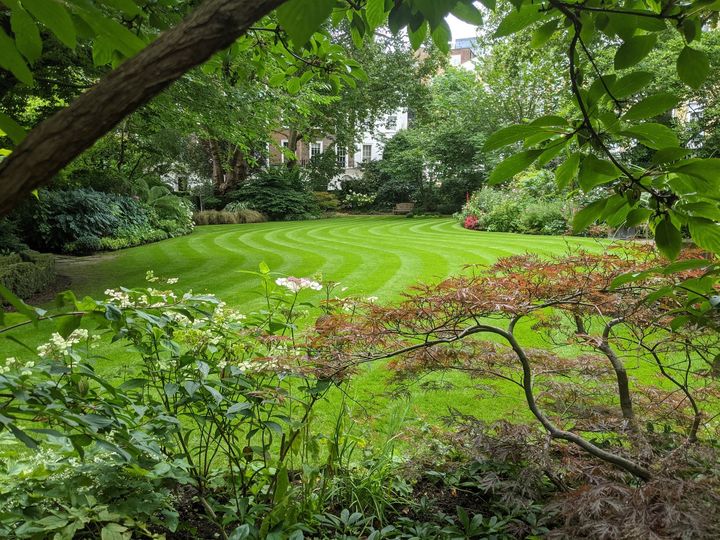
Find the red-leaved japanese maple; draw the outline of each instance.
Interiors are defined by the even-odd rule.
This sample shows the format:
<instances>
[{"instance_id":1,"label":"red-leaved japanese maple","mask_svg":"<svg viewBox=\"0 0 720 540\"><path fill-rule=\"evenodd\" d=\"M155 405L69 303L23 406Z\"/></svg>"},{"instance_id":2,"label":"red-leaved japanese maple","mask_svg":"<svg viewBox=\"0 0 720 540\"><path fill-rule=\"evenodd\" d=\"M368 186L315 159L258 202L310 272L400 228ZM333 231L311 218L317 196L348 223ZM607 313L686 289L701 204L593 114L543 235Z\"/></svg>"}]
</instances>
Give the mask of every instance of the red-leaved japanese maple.
<instances>
[{"instance_id":1,"label":"red-leaved japanese maple","mask_svg":"<svg viewBox=\"0 0 720 540\"><path fill-rule=\"evenodd\" d=\"M593 455L645 480L650 479L657 459L641 423L665 422L675 428L687 422L684 444L696 441L703 422L702 403L719 397L714 380L709 377L713 360L720 352L720 342L712 331L687 325L675 328L679 313L688 308L687 295L681 291L670 295L658 295L655 291L703 275L702 263L688 265L685 271L668 275L653 271L664 264L650 249L616 249L600 254L577 251L553 259L530 255L505 258L486 268L472 267L467 273L432 285L417 285L397 304L361 303L319 318L309 344L315 355L323 356L341 371L360 364L385 359L398 375L405 377L436 370L460 370L476 378L498 378L521 387L528 408L552 438L571 442ZM652 364L659 378L657 385L633 383L628 375L627 362ZM521 342L518 325L547 341L548 348L532 348ZM629 440L612 447L590 441L587 432ZM641 276L629 282L620 278L627 274ZM685 261L699 254L685 253Z\"/></svg>"}]
</instances>

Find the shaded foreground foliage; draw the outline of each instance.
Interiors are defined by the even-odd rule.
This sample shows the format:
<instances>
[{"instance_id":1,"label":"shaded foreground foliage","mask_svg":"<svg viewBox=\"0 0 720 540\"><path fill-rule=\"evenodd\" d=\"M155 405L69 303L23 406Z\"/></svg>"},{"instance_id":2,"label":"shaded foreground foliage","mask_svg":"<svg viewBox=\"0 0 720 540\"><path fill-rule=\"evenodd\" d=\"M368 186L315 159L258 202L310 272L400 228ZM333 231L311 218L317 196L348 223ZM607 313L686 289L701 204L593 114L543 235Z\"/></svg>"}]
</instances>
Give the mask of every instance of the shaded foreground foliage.
<instances>
[{"instance_id":1,"label":"shaded foreground foliage","mask_svg":"<svg viewBox=\"0 0 720 540\"><path fill-rule=\"evenodd\" d=\"M37 458L4 463L2 489L8 500L0 525L18 537L120 535L247 538L419 538L563 536L603 538L705 536L718 525L708 511L717 501L716 411L718 395L714 362L719 350L709 299L691 291L693 281L712 280L713 263L689 251L669 274L651 250L621 250L600 256L578 251L559 258L511 257L432 286L419 286L396 305L379 305L372 299L338 297L337 285L307 278L275 277L264 264L258 274L267 307L246 316L229 309L215 297L174 292L175 278L162 280L149 272L147 288L107 290L104 300L77 299L69 292L59 298L60 311L48 313L8 296L29 321L55 320L58 331L26 359L8 358L0 374L1 428L29 447L47 448ZM521 389L536 425L484 424L449 410L449 431L437 425L415 433L403 428L401 417L392 421L384 443L367 448L346 406L341 406L332 427L317 422L316 406L332 392L345 392L360 365L388 359L400 392L430 372L460 370L470 382L491 393L509 382ZM95 372L93 346L103 333L128 345L137 362L122 378L106 378ZM311 295L320 295L322 315L305 331L306 304ZM517 342L516 327L529 323L543 349ZM627 374L630 365L642 365L658 379L640 382ZM134 486L135 495L127 499L102 487L117 482ZM413 441L407 459L395 458L398 441Z\"/></svg>"}]
</instances>

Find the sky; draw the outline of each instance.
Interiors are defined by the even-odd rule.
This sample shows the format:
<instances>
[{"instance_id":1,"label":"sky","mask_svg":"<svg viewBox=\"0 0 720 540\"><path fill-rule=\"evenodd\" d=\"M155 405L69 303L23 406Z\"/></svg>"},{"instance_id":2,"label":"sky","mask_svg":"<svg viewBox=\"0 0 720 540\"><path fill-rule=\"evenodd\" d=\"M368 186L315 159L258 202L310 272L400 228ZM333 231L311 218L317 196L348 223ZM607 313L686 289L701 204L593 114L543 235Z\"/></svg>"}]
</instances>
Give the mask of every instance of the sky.
<instances>
[{"instance_id":1,"label":"sky","mask_svg":"<svg viewBox=\"0 0 720 540\"><path fill-rule=\"evenodd\" d=\"M464 22L451 15L449 15L446 19L452 31L453 42L458 39L471 37L475 37L478 29L474 26Z\"/></svg>"}]
</instances>

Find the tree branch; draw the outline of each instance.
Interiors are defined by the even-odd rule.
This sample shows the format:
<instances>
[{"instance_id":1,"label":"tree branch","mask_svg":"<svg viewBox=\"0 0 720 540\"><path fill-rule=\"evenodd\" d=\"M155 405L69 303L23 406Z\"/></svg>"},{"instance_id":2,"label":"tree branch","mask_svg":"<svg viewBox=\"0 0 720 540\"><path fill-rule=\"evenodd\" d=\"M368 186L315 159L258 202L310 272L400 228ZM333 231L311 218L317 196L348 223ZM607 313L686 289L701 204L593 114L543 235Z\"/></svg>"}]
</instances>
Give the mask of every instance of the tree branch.
<instances>
[{"instance_id":1,"label":"tree branch","mask_svg":"<svg viewBox=\"0 0 720 540\"><path fill-rule=\"evenodd\" d=\"M161 35L156 41L101 80L97 85L74 101L70 106L54 115L31 131L26 138L0 166L0 215L9 212L17 203L36 189L50 182L54 175L129 114L161 92L190 69L206 61L216 52L226 48L247 31L251 25L286 0L207 0L179 25Z\"/></svg>"}]
</instances>

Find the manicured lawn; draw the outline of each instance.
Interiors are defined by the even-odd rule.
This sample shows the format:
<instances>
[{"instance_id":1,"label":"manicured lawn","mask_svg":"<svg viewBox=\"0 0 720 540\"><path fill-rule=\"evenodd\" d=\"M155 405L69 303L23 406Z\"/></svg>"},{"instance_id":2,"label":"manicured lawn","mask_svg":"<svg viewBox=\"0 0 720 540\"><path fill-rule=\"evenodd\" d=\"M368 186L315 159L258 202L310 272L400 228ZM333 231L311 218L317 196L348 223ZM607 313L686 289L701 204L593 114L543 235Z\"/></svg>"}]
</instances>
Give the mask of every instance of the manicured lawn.
<instances>
[{"instance_id":1,"label":"manicured lawn","mask_svg":"<svg viewBox=\"0 0 720 540\"><path fill-rule=\"evenodd\" d=\"M378 296L383 301L395 298L408 286L417 281L434 281L460 271L466 263L490 263L502 256L531 252L543 254L561 253L569 246L581 245L589 249L602 249L602 242L593 239L533 236L466 231L452 219L412 219L389 217L351 217L316 221L199 227L192 235L110 254L60 261L60 271L72 277L72 289L79 295L101 296L106 288L144 286L146 271L151 269L162 277L180 277L179 289L214 293L230 305L248 311L258 308L257 279L242 271L255 270L263 260L276 272L303 277L321 273L326 280L338 281L348 288L346 295ZM406 420L421 424L424 419L435 419L446 414L450 406L489 420L500 418L528 419L523 400L516 388L506 384L497 386L497 392L493 392L458 375L447 375L442 379L457 386L453 390L425 391L418 387L406 403L390 404L387 395L387 372L380 366L373 366L356 378L348 391L348 403L361 423L371 424L373 431L382 430L392 407L408 408ZM100 365L100 369L121 375L126 368L132 369L132 357L122 348L107 346L102 351L106 358ZM30 329L14 335L31 345L44 341L50 328ZM15 343L0 340L0 355L27 356ZM328 414L338 407L339 392L325 408ZM530 332L521 332L526 344L533 344Z\"/></svg>"}]
</instances>

